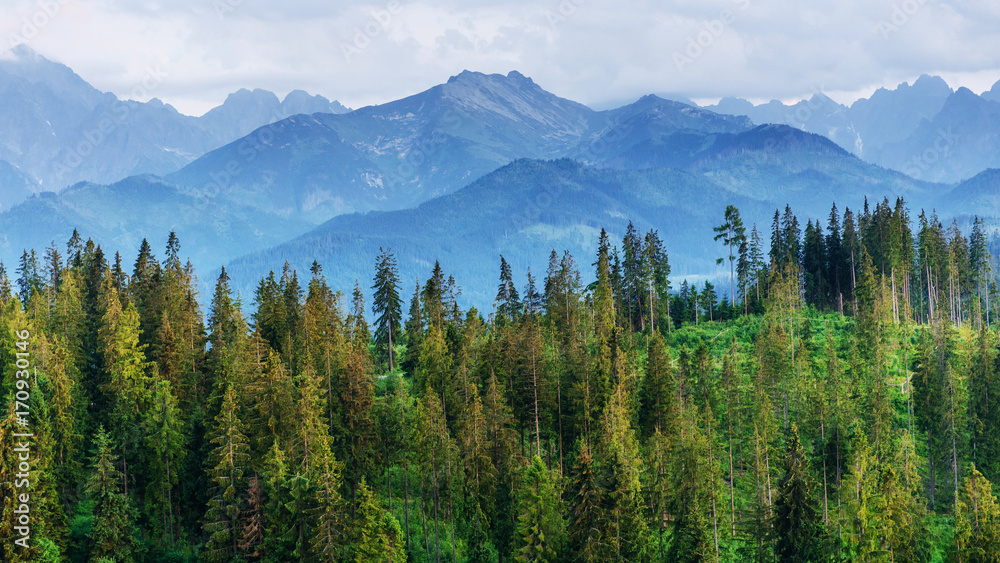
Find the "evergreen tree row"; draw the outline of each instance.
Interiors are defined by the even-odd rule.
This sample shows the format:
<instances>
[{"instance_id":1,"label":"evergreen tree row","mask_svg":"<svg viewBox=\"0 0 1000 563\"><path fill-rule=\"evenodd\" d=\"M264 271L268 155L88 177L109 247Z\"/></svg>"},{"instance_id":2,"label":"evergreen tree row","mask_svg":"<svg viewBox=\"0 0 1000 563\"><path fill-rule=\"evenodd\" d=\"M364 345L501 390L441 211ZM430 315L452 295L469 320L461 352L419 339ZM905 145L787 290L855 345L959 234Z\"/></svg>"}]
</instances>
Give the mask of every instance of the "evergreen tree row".
<instances>
[{"instance_id":1,"label":"evergreen tree row","mask_svg":"<svg viewBox=\"0 0 1000 563\"><path fill-rule=\"evenodd\" d=\"M631 225L618 247L603 230L586 276L569 253L552 252L541 280L528 271L522 286L502 255L493 311L462 310L459 285L438 263L404 306L398 270L390 248L373 257L374 277L345 294L330 288L318 263L303 277L289 266L260 280L250 304L239 301L223 268L205 314L199 308L194 273L172 232L161 260L144 240L131 267L75 234L65 247L23 254L14 285L0 272L0 555L4 561L931 561L995 561L1000 549L1000 508L992 491L1000 472L1000 358L990 319L995 290L984 226L975 219L970 237L921 214L914 237L904 203L883 203L859 217L833 209L825 231L809 220L803 235L790 208L776 214L767 253L755 225L748 235L736 208L728 206L716 231L729 279L720 302L715 285L671 287L667 251L655 230L641 236ZM30 548L17 546L16 490L19 381L28 381L32 456ZM22 373L17 361L27 349L36 372Z\"/></svg>"}]
</instances>

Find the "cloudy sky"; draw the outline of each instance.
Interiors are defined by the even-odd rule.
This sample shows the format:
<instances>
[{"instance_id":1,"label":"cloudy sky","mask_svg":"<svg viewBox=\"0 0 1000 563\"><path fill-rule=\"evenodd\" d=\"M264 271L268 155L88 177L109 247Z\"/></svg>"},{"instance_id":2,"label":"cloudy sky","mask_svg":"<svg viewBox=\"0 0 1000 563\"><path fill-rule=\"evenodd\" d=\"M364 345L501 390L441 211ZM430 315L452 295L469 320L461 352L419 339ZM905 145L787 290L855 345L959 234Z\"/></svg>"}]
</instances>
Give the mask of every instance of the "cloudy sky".
<instances>
[{"instance_id":1,"label":"cloudy sky","mask_svg":"<svg viewBox=\"0 0 1000 563\"><path fill-rule=\"evenodd\" d=\"M925 73L942 75L952 87L965 86L979 93L1000 79L1000 9L999 0L844 0L830 1L724 0L382 0L366 3L307 0L3 0L0 19L0 47L24 42L46 57L67 64L93 85L124 97L158 97L188 114L200 114L223 101L227 93L243 87L269 89L281 95L299 87L355 107L384 102L418 92L466 69L492 73L519 70L549 91L599 108L629 102L646 93L675 93L706 102L729 94L762 102L774 98L791 101L821 90L846 104L880 86L891 87ZM150 92L138 87L150 72L164 77Z\"/></svg>"}]
</instances>

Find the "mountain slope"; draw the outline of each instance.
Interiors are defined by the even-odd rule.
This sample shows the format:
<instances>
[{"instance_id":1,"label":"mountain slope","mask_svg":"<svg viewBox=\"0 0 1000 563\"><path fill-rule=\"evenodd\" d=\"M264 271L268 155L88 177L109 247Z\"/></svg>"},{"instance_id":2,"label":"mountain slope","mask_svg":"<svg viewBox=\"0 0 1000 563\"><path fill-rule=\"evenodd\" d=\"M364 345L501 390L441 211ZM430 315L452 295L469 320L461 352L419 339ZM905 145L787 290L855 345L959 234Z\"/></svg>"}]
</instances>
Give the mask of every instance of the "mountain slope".
<instances>
[{"instance_id":1,"label":"mountain slope","mask_svg":"<svg viewBox=\"0 0 1000 563\"><path fill-rule=\"evenodd\" d=\"M649 96L617 110L596 112L580 104L553 95L519 73L487 75L466 71L424 92L383 105L366 107L343 115L319 114L295 117L258 129L248 136L208 154L168 177L172 182L221 193L238 201L253 201L264 210L279 204L283 213L317 223L344 212L401 209L456 190L483 175L518 158L550 158L570 156L586 162L608 162L635 143L654 140L679 131L739 132L753 125L745 119L726 116Z\"/></svg>"},{"instance_id":2,"label":"mountain slope","mask_svg":"<svg viewBox=\"0 0 1000 563\"><path fill-rule=\"evenodd\" d=\"M706 109L725 114L744 115L757 124L780 124L787 125L827 137L846 149L857 154L860 149L860 139L848 113L848 108L838 103L818 91L810 99L787 105L775 100L755 106L746 100L735 98L724 98L714 106L706 106Z\"/></svg>"},{"instance_id":3,"label":"mountain slope","mask_svg":"<svg viewBox=\"0 0 1000 563\"><path fill-rule=\"evenodd\" d=\"M308 226L263 213L245 205L192 195L183 188L152 177L134 177L108 186L83 183L68 188L61 193L43 192L0 214L0 260L9 265L14 264L24 248L41 251L52 243L62 247L76 228L84 237L92 238L112 254L117 250L127 254L135 252L144 237L156 246L174 229L185 247L184 256L190 257L198 272L204 275L222 263L246 252L250 248L267 248L302 233Z\"/></svg>"},{"instance_id":4,"label":"mountain slope","mask_svg":"<svg viewBox=\"0 0 1000 563\"><path fill-rule=\"evenodd\" d=\"M727 193L713 183L683 171L662 169L633 172L590 168L569 160L546 161L518 160L451 194L435 198L413 209L341 216L288 243L235 260L226 267L236 284L247 292L266 271L288 259L297 270L305 272L314 259L326 266L325 272L333 287L348 290L356 280L367 286L379 247L391 247L396 254L405 291L415 278L426 280L434 260L440 260L446 274L455 276L467 301L488 309L495 292L495 272L499 254L504 254L521 279L529 266L540 280L550 250L569 250L580 265L589 263L595 250L598 234L602 226L620 240L629 219L642 231L658 227L672 252L677 247L703 249L706 238L710 241L712 202L729 199L750 210L756 203ZM677 273L691 273L713 269L714 260L691 261L692 256L674 257Z\"/></svg>"},{"instance_id":5,"label":"mountain slope","mask_svg":"<svg viewBox=\"0 0 1000 563\"><path fill-rule=\"evenodd\" d=\"M893 90L880 88L869 97L857 100L850 107L849 116L863 143L858 155L867 158L887 144L900 141L912 133L923 120L930 120L940 111L953 91L942 78L935 76L921 75L911 87L906 81Z\"/></svg>"},{"instance_id":6,"label":"mountain slope","mask_svg":"<svg viewBox=\"0 0 1000 563\"><path fill-rule=\"evenodd\" d=\"M148 173L165 174L174 171L207 152L244 135L264 124L303 112L339 112L348 110L339 104L298 91L290 93L282 103L271 92L236 93L220 107L201 118L184 115L155 98L145 103L120 100L112 94L98 91L64 65L50 61L25 45L19 45L0 56L0 160L6 160L45 190L56 191L81 181L111 183L128 176ZM137 95L153 94L159 77L154 68L146 79L151 86Z\"/></svg>"},{"instance_id":7,"label":"mountain slope","mask_svg":"<svg viewBox=\"0 0 1000 563\"><path fill-rule=\"evenodd\" d=\"M550 250L569 250L580 265L589 264L602 226L619 242L630 219L640 231L657 228L671 257L675 280L718 275L714 258L722 252L713 241L712 226L719 222L726 204L738 205L748 228L755 222L766 240L773 210L789 201L800 217L822 219L824 224L832 203L858 208L867 196L871 201L904 196L912 207L922 205L947 189L943 186L918 182L901 174L866 164L826 139L784 126L761 126L745 133L706 134L710 145L684 170L664 168L625 170L587 166L574 161L517 160L450 194L436 198L412 209L338 216L290 242L239 258L226 266L236 285L248 292L267 271L288 260L302 272L316 259L324 266L333 287L348 290L356 279L364 285L371 276L372 262L380 247L391 247L397 254L402 280L426 279L434 259L440 260L446 273L454 275L469 302L480 308L491 306L496 284L494 272L498 254L503 254L520 275L530 266L539 280Z\"/></svg>"},{"instance_id":8,"label":"mountain slope","mask_svg":"<svg viewBox=\"0 0 1000 563\"><path fill-rule=\"evenodd\" d=\"M988 100L1000 103L1000 79L995 83L994 83L990 90L983 93L981 97Z\"/></svg>"},{"instance_id":9,"label":"mountain slope","mask_svg":"<svg viewBox=\"0 0 1000 563\"><path fill-rule=\"evenodd\" d=\"M914 177L934 181L952 183L972 177L987 168L1000 168L1000 103L985 99L964 88L960 88L948 98L939 112L930 120L924 120L911 134L901 141L886 145L878 154L876 160L884 165L904 172Z\"/></svg>"},{"instance_id":10,"label":"mountain slope","mask_svg":"<svg viewBox=\"0 0 1000 563\"><path fill-rule=\"evenodd\" d=\"M1000 169L988 169L973 177L960 183L940 197L936 202L935 206L939 213L945 216L968 217L976 215L984 219L994 227L1000 223Z\"/></svg>"},{"instance_id":11,"label":"mountain slope","mask_svg":"<svg viewBox=\"0 0 1000 563\"><path fill-rule=\"evenodd\" d=\"M813 217L826 219L831 202L856 207L864 198L903 197L912 204L923 204L946 190L946 186L915 180L901 173L876 166L859 159L826 138L783 125L762 125L740 135L721 136L688 169L703 174L734 192L782 206L787 203Z\"/></svg>"},{"instance_id":12,"label":"mountain slope","mask_svg":"<svg viewBox=\"0 0 1000 563\"><path fill-rule=\"evenodd\" d=\"M9 162L0 160L0 212L4 211L26 199L33 194L39 192L39 186L30 178Z\"/></svg>"}]
</instances>

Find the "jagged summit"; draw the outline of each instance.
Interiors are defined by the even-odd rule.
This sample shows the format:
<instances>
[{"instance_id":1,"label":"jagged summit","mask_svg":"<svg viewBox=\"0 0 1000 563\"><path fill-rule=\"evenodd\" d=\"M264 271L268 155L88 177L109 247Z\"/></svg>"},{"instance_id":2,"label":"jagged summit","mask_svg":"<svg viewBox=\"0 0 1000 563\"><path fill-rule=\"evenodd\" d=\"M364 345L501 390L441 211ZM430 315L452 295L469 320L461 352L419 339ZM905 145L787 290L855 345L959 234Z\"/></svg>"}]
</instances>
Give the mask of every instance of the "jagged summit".
<instances>
[{"instance_id":1,"label":"jagged summit","mask_svg":"<svg viewBox=\"0 0 1000 563\"><path fill-rule=\"evenodd\" d=\"M998 80L992 87L989 91L984 92L982 95L983 98L992 101L1000 103L1000 80Z\"/></svg>"}]
</instances>

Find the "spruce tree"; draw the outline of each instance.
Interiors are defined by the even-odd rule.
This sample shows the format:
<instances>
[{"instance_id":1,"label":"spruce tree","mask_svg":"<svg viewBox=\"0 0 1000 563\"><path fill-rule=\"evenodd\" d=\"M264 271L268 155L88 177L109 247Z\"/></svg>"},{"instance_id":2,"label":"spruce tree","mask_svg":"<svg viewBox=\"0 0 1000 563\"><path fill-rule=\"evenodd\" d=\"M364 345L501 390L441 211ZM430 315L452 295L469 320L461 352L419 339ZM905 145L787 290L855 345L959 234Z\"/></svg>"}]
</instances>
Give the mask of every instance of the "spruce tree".
<instances>
[{"instance_id":1,"label":"spruce tree","mask_svg":"<svg viewBox=\"0 0 1000 563\"><path fill-rule=\"evenodd\" d=\"M215 427L211 441L214 447L209 457L209 475L212 485L212 493L204 519L204 530L210 536L204 548L209 561L229 562L237 555L240 536L241 513L244 509L246 486L245 474L250 460L249 449L240 417L236 390L231 386L226 389L219 414L215 419Z\"/></svg>"},{"instance_id":2,"label":"spruce tree","mask_svg":"<svg viewBox=\"0 0 1000 563\"><path fill-rule=\"evenodd\" d=\"M404 563L406 559L402 534L398 521L381 506L374 494L363 480L359 485L357 506L354 511L355 516L351 524L352 562L357 563Z\"/></svg>"},{"instance_id":3,"label":"spruce tree","mask_svg":"<svg viewBox=\"0 0 1000 563\"><path fill-rule=\"evenodd\" d=\"M181 416L169 381L157 381L149 412L145 413L144 432L147 436L149 459L148 465L152 476L152 481L147 489L147 503L153 505L154 522L164 545L171 546L179 539L179 522L177 518L175 490L179 481L180 462L186 454Z\"/></svg>"},{"instance_id":4,"label":"spruce tree","mask_svg":"<svg viewBox=\"0 0 1000 563\"><path fill-rule=\"evenodd\" d=\"M117 456L113 455L110 437L99 427L95 440L91 474L87 482L85 490L87 494L94 502L94 520L91 534L92 548L90 554L91 559L106 558L117 563L128 563L141 560L141 553L133 529L133 512L128 497L124 494L121 486L122 476L117 467Z\"/></svg>"},{"instance_id":5,"label":"spruce tree","mask_svg":"<svg viewBox=\"0 0 1000 563\"><path fill-rule=\"evenodd\" d=\"M511 269L505 258L501 255L501 261L500 282L498 286L498 291L495 299L496 309L496 324L502 327L505 323L516 321L518 313L521 309L520 296L513 281L513 277Z\"/></svg>"},{"instance_id":6,"label":"spruce tree","mask_svg":"<svg viewBox=\"0 0 1000 563\"><path fill-rule=\"evenodd\" d=\"M973 466L963 482L955 521L955 542L953 560L965 563L994 563L1000 560L1000 508L992 490L992 484Z\"/></svg>"},{"instance_id":7,"label":"spruce tree","mask_svg":"<svg viewBox=\"0 0 1000 563\"><path fill-rule=\"evenodd\" d=\"M587 563L594 563L610 560L613 554L608 543L605 507L605 492L592 452L581 439L577 444L578 450L576 463L573 469L571 486L569 491L568 534L568 551L570 560Z\"/></svg>"},{"instance_id":8,"label":"spruce tree","mask_svg":"<svg viewBox=\"0 0 1000 563\"><path fill-rule=\"evenodd\" d=\"M311 551L316 560L333 563L340 560L348 531L344 529L347 519L340 491L342 464L338 462L329 447L329 440L322 437L315 451L317 459L311 464L312 479L315 484L315 507L311 510L315 521L313 525L311 543ZM359 493L362 503L366 503L365 494L371 495L362 479ZM353 527L357 531L358 522ZM355 556L355 561L363 561ZM290 508L294 505L290 504L286 508Z\"/></svg>"},{"instance_id":9,"label":"spruce tree","mask_svg":"<svg viewBox=\"0 0 1000 563\"><path fill-rule=\"evenodd\" d=\"M822 523L819 512L816 507L813 482L809 472L809 461L799 439L798 426L793 424L786 440L786 453L784 461L784 474L778 482L773 517L774 550L778 561L791 563L820 561L823 553L823 534Z\"/></svg>"},{"instance_id":10,"label":"spruce tree","mask_svg":"<svg viewBox=\"0 0 1000 563\"><path fill-rule=\"evenodd\" d=\"M563 553L565 537L565 524L561 515L560 491L558 474L547 469L539 456L535 455L531 464L525 470L518 500L518 516L516 530L518 541L515 560L522 563L559 561Z\"/></svg>"},{"instance_id":11,"label":"spruce tree","mask_svg":"<svg viewBox=\"0 0 1000 563\"><path fill-rule=\"evenodd\" d=\"M399 294L399 281L396 260L390 249L384 251L380 246L380 254L377 259L376 270L372 288L374 292L372 307L372 311L376 318L375 341L386 354L390 373L395 367L393 343L399 344L402 330L401 300Z\"/></svg>"}]
</instances>

